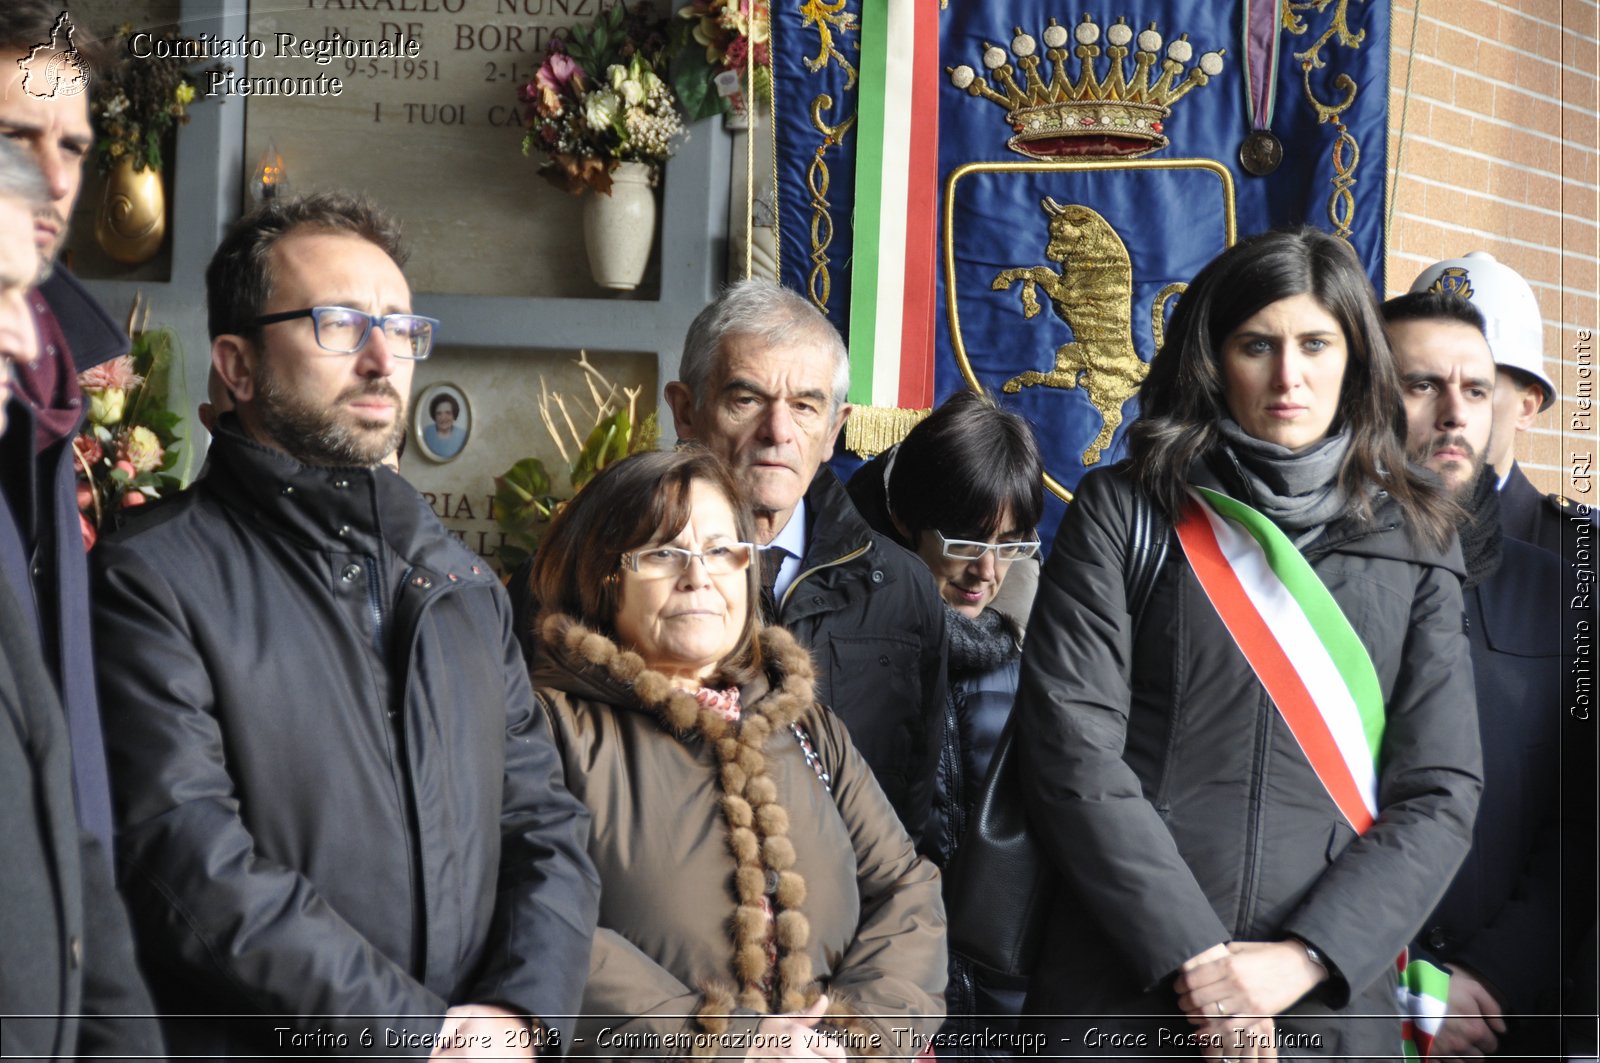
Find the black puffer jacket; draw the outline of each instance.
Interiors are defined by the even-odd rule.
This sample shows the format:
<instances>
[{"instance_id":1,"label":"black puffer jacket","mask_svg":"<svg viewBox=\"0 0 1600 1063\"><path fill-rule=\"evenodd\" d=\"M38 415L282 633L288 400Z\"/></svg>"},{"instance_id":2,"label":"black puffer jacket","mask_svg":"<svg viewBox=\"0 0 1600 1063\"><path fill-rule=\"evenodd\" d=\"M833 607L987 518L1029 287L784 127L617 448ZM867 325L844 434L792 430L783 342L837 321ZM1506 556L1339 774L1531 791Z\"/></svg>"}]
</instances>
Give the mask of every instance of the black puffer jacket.
<instances>
[{"instance_id":1,"label":"black puffer jacket","mask_svg":"<svg viewBox=\"0 0 1600 1063\"><path fill-rule=\"evenodd\" d=\"M363 1016L413 1016L398 1025L431 1036L448 1005L495 1002L545 1019L565 1036L580 1002L597 908L598 880L586 854L589 814L562 785L562 769L512 634L508 600L494 575L443 529L411 487L388 469L312 469L244 439L228 420L211 447L208 472L193 488L99 546L95 603L99 674L119 821L120 870L144 965L163 1011L313 1016L275 1024L345 1035L352 1050L369 1025L381 1050L385 1030ZM260 1049L238 1025L175 1023L169 1027L175 1052Z\"/></svg>"},{"instance_id":2,"label":"black puffer jacket","mask_svg":"<svg viewBox=\"0 0 1600 1063\"><path fill-rule=\"evenodd\" d=\"M1343 1016L1395 1016L1394 961L1440 896L1466 851L1481 783L1472 673L1463 632L1458 550L1447 558L1412 544L1392 503L1382 506L1374 530L1337 520L1304 553L1371 653L1388 709L1379 776L1380 818L1359 840L1337 809L1197 582L1174 538L1135 637L1131 634L1123 575L1133 487L1121 468L1084 477L1042 575L1016 706L1025 783L1038 802L1035 828L1070 884L1055 909L1027 1003L1029 1013L1082 1015L1049 1023L1073 1040L1061 1050L1134 1055L1175 1051L1160 1032L1187 1034L1170 982L1182 962L1219 942L1299 937L1324 951L1336 975L1278 1019L1280 1033L1302 1039L1290 1054L1369 1057L1394 1056L1399 1046L1399 1020ZM1143 1047L1084 1046L1086 1026L1145 1033Z\"/></svg>"},{"instance_id":3,"label":"black puffer jacket","mask_svg":"<svg viewBox=\"0 0 1600 1063\"><path fill-rule=\"evenodd\" d=\"M818 700L838 714L913 839L921 841L929 820L945 710L945 638L943 605L926 566L915 556L871 528L858 513L835 474L825 466L818 471L805 497L810 528L800 573L783 594L778 621L812 651L816 663Z\"/></svg>"}]
</instances>

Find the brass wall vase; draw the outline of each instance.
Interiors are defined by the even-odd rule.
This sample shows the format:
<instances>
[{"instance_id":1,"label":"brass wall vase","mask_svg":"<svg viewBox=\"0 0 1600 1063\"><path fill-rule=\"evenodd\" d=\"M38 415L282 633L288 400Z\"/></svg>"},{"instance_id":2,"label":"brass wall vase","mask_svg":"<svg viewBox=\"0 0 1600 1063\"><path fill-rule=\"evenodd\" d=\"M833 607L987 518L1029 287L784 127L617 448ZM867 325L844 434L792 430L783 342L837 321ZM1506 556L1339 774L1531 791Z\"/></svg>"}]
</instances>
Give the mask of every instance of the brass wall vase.
<instances>
[{"instance_id":1,"label":"brass wall vase","mask_svg":"<svg viewBox=\"0 0 1600 1063\"><path fill-rule=\"evenodd\" d=\"M108 177L102 199L96 214L96 237L99 244L112 259L124 265L137 265L152 259L160 249L166 231L166 205L161 172L150 166L136 172L131 159L123 158Z\"/></svg>"}]
</instances>

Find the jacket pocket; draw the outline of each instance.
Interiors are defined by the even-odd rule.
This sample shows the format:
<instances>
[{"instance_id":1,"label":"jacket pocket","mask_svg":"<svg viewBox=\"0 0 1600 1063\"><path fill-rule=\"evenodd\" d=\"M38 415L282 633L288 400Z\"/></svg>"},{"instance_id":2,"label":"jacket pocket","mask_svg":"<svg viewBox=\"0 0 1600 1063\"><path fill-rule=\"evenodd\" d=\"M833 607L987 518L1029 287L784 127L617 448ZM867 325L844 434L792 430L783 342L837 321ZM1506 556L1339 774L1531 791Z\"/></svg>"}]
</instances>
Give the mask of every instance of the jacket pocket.
<instances>
[{"instance_id":1,"label":"jacket pocket","mask_svg":"<svg viewBox=\"0 0 1600 1063\"><path fill-rule=\"evenodd\" d=\"M845 722L854 743L881 777L886 771L901 777L920 768L922 760L911 751L923 752L928 728L922 717L921 644L911 637L888 634L845 636L834 634L829 639L827 662L830 707Z\"/></svg>"}]
</instances>

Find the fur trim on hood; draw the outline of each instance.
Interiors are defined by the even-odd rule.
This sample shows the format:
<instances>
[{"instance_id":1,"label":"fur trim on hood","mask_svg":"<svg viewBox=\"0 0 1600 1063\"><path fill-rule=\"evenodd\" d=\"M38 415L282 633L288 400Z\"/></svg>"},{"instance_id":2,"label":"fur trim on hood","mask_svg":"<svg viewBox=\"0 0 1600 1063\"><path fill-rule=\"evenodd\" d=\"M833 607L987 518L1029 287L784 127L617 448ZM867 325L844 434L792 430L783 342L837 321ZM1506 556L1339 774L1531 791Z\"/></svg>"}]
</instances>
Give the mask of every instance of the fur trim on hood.
<instances>
[{"instance_id":1,"label":"fur trim on hood","mask_svg":"<svg viewBox=\"0 0 1600 1063\"><path fill-rule=\"evenodd\" d=\"M796 740L798 719L814 705L814 669L808 653L789 633L778 627L763 628L759 637L769 687L752 691L737 722L728 722L673 685L667 677L646 667L642 657L565 615L546 616L538 626L546 668L558 667L585 685L598 685L613 703L630 704L653 714L682 741L703 740L716 754L728 848L737 862L732 884L736 904L731 921L733 946L729 961L732 984L702 986L704 1001L695 1021L712 1041L728 1029L729 1017L737 1008L761 1014L798 1012L815 1001L820 992L807 951L811 928L804 913L806 881L794 868L796 853L789 836L789 814L778 802L777 786L769 772L767 746ZM762 900L770 895L771 918Z\"/></svg>"}]
</instances>

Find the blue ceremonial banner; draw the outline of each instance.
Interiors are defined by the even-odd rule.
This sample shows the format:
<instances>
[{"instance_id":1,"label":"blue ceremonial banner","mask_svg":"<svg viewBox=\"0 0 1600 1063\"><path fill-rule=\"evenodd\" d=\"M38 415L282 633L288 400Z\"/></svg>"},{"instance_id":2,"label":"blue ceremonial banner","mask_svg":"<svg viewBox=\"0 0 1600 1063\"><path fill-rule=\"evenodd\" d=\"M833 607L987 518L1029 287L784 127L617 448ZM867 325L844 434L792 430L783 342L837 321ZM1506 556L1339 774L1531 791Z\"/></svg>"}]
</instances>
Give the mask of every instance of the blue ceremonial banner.
<instances>
[{"instance_id":1,"label":"blue ceremonial banner","mask_svg":"<svg viewBox=\"0 0 1600 1063\"><path fill-rule=\"evenodd\" d=\"M982 385L1029 418L1039 436L1055 498L1067 496L1086 469L1118 460L1127 423L1137 415L1135 394L1181 288L1203 264L1241 236L1278 226L1312 224L1347 237L1382 291L1389 4L1364 0L1297 2L1158 0L1076 4L1054 0L950 0L941 18L941 62L948 74L940 97L941 261L936 390L940 399L965 386ZM1047 541L1061 513L1061 501L1052 501L1044 530Z\"/></svg>"},{"instance_id":2,"label":"blue ceremonial banner","mask_svg":"<svg viewBox=\"0 0 1600 1063\"><path fill-rule=\"evenodd\" d=\"M848 340L850 274L848 269L853 241L852 225L855 197L855 131L862 0L771 0L771 12L779 278L784 286L808 295Z\"/></svg>"}]
</instances>

